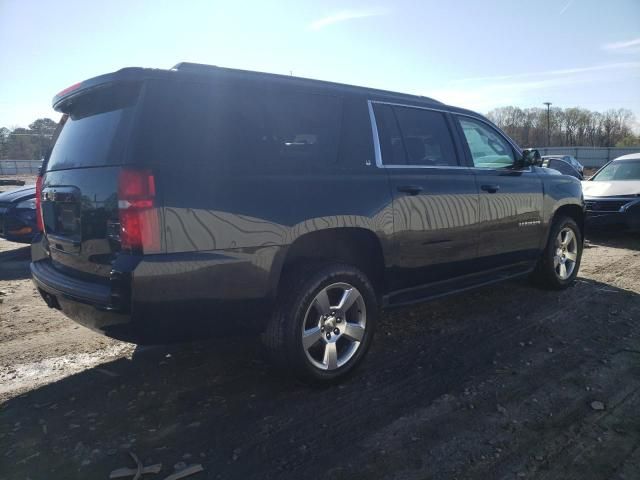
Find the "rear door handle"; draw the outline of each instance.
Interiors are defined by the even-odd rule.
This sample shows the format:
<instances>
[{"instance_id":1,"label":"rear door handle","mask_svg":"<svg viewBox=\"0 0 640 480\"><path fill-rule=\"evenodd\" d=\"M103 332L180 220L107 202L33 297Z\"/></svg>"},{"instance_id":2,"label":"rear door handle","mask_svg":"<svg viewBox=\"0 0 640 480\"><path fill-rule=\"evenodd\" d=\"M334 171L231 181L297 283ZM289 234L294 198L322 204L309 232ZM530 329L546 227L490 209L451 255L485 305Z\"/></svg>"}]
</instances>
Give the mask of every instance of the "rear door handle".
<instances>
[{"instance_id":1,"label":"rear door handle","mask_svg":"<svg viewBox=\"0 0 640 480\"><path fill-rule=\"evenodd\" d=\"M496 193L498 190L499 192L500 186L498 185L481 185L481 189L489 193Z\"/></svg>"},{"instance_id":2,"label":"rear door handle","mask_svg":"<svg viewBox=\"0 0 640 480\"><path fill-rule=\"evenodd\" d=\"M423 189L421 186L413 185L406 185L404 186L399 186L397 187L397 191L409 194L410 195L416 195L423 191Z\"/></svg>"}]
</instances>

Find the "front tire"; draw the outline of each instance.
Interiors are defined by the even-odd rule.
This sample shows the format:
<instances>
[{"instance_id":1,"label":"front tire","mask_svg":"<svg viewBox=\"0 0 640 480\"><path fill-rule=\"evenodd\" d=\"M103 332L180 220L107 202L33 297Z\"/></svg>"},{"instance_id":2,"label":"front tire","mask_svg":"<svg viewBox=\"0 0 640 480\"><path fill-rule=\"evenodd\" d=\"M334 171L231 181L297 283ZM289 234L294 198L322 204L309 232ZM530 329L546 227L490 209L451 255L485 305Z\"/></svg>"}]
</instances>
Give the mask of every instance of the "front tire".
<instances>
[{"instance_id":1,"label":"front tire","mask_svg":"<svg viewBox=\"0 0 640 480\"><path fill-rule=\"evenodd\" d=\"M583 241L581 232L576 222L571 217L559 217L552 225L547 244L537 267L532 276L535 283L544 288L559 290L567 288L574 282L579 270L583 248Z\"/></svg>"},{"instance_id":2,"label":"front tire","mask_svg":"<svg viewBox=\"0 0 640 480\"><path fill-rule=\"evenodd\" d=\"M372 341L378 314L378 304L375 292L366 275L353 266L342 264L312 265L295 269L285 275L278 296L275 310L263 336L263 342L270 356L280 368L302 380L317 383L329 383L341 379L354 370L364 357Z\"/></svg>"}]
</instances>

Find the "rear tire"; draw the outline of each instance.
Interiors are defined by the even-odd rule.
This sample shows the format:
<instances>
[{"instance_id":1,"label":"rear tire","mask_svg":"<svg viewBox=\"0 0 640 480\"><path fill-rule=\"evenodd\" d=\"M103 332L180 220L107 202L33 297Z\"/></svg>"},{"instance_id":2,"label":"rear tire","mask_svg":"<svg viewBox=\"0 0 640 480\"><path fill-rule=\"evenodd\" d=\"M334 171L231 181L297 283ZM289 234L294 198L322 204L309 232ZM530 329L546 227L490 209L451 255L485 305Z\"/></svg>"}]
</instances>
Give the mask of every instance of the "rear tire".
<instances>
[{"instance_id":1,"label":"rear tire","mask_svg":"<svg viewBox=\"0 0 640 480\"><path fill-rule=\"evenodd\" d=\"M563 216L553 222L547 244L536 268L531 277L534 282L542 288L560 290L567 288L574 282L579 270L583 248L583 241L581 232L577 224L572 218Z\"/></svg>"},{"instance_id":2,"label":"rear tire","mask_svg":"<svg viewBox=\"0 0 640 480\"><path fill-rule=\"evenodd\" d=\"M273 315L263 335L263 342L271 359L284 371L304 381L318 383L330 383L342 379L356 368L365 355L371 343L376 325L378 313L378 303L374 289L366 275L353 266L342 264L311 264L286 273L280 287Z\"/></svg>"}]
</instances>

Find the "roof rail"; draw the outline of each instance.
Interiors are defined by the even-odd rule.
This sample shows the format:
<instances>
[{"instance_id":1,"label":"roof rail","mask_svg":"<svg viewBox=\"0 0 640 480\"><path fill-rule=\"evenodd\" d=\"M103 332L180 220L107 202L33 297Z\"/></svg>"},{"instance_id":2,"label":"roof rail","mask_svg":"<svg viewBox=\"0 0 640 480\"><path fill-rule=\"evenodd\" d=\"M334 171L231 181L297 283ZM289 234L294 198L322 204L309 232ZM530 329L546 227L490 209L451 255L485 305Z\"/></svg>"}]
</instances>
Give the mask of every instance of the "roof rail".
<instances>
[{"instance_id":1,"label":"roof rail","mask_svg":"<svg viewBox=\"0 0 640 480\"><path fill-rule=\"evenodd\" d=\"M249 75L255 78L270 78L275 79L277 78L288 81L301 82L308 84L322 85L352 89L365 90L377 94L422 100L441 105L443 103L429 97L395 92L372 88L343 84L327 81L277 74L245 70L235 69L206 64L187 62L180 62L174 66L171 70L189 73L204 74L227 72L234 74Z\"/></svg>"},{"instance_id":2,"label":"roof rail","mask_svg":"<svg viewBox=\"0 0 640 480\"><path fill-rule=\"evenodd\" d=\"M185 71L200 72L207 71L220 68L218 66L198 63L188 62L180 62L172 67L171 70L178 71Z\"/></svg>"}]
</instances>

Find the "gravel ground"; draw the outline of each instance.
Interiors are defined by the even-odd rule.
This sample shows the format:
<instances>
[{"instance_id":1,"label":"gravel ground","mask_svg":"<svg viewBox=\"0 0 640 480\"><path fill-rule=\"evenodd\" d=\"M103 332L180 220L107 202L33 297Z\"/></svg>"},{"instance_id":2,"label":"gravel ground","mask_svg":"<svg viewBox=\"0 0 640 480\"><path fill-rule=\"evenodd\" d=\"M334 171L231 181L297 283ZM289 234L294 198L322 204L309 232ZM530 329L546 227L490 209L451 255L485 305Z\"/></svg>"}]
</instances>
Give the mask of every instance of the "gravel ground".
<instances>
[{"instance_id":1,"label":"gravel ground","mask_svg":"<svg viewBox=\"0 0 640 480\"><path fill-rule=\"evenodd\" d=\"M36 175L0 175L0 180L15 180L24 181L25 185L35 185L37 177ZM13 190L22 187L18 185L0 185L0 193L7 191Z\"/></svg>"},{"instance_id":2,"label":"gravel ground","mask_svg":"<svg viewBox=\"0 0 640 480\"><path fill-rule=\"evenodd\" d=\"M191 478L230 479L316 479L487 479L491 478L582 479L640 479L640 237L591 238L577 284L563 293L531 289L525 281L505 283L384 315L371 351L359 372L339 386L321 389L305 387L280 377L262 358L257 338L227 337L183 345L142 348L105 338L78 326L43 304L28 279L28 249L0 240L0 479L106 479L113 469L134 465L127 453L133 450L144 464L163 463L162 473L143 477L163 479L178 466L200 463L205 470Z\"/></svg>"}]
</instances>

